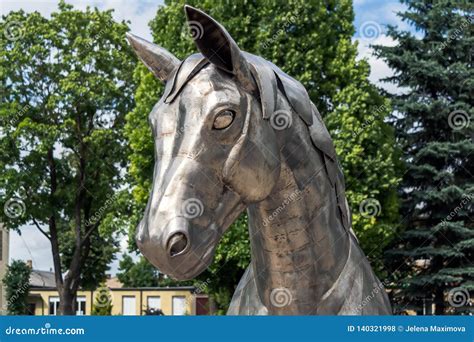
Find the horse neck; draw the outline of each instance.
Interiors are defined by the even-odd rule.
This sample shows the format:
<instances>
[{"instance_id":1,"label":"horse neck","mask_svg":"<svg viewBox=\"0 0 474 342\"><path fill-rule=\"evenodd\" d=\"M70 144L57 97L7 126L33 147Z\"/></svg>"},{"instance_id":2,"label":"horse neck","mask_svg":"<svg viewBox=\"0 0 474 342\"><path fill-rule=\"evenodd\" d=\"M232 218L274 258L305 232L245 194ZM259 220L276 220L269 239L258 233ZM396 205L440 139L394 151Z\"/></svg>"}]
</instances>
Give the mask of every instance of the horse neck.
<instances>
[{"instance_id":1,"label":"horse neck","mask_svg":"<svg viewBox=\"0 0 474 342\"><path fill-rule=\"evenodd\" d=\"M349 243L348 235L337 216L339 214L333 190L325 170L322 157L312 145L306 125L300 120L295 120L290 128L280 132L278 137L281 148L281 157L282 163L280 177L272 192L265 200L249 207L249 223L251 239L253 268L258 290L261 300L272 314L314 314L319 300L332 286L338 278L347 259ZM277 304L280 298L290 298L289 303Z\"/></svg>"}]
</instances>

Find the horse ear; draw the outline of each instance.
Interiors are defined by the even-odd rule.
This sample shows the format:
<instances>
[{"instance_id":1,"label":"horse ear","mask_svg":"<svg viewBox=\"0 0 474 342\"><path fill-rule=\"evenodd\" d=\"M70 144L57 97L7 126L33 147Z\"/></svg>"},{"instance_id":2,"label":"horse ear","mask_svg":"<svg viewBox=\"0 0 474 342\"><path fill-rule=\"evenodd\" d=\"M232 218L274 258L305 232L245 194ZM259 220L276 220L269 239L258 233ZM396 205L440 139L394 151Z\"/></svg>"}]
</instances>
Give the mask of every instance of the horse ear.
<instances>
[{"instance_id":1,"label":"horse ear","mask_svg":"<svg viewBox=\"0 0 474 342\"><path fill-rule=\"evenodd\" d=\"M217 67L235 76L246 90L251 91L256 90L256 86L251 74L249 66L238 46L224 27L211 17L202 11L187 5L184 6L188 24L193 38L196 45L199 50L208 61Z\"/></svg>"},{"instance_id":2,"label":"horse ear","mask_svg":"<svg viewBox=\"0 0 474 342\"><path fill-rule=\"evenodd\" d=\"M180 62L175 56L165 49L144 39L141 38L130 33L126 33L127 39L137 55L147 68L158 78L163 81L167 81L175 68L179 66Z\"/></svg>"}]
</instances>

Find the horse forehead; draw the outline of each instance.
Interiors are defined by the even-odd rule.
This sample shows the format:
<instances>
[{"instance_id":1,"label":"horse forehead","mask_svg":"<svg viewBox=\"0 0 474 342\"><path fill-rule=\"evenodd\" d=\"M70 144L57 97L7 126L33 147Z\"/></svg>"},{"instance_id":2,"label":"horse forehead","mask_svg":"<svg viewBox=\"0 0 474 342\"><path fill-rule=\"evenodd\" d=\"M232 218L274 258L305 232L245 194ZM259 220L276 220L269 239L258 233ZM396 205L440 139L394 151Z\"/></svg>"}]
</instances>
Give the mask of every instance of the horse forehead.
<instances>
[{"instance_id":1,"label":"horse forehead","mask_svg":"<svg viewBox=\"0 0 474 342\"><path fill-rule=\"evenodd\" d=\"M182 125L187 121L186 125L199 125L200 121L196 120L202 118L208 114L211 107L219 103L235 102L239 94L237 86L232 79L210 65L202 70L190 80L189 80L180 93L173 102L167 103L161 100L152 111L150 118L154 121L158 122L158 131L168 131Z\"/></svg>"},{"instance_id":2,"label":"horse forehead","mask_svg":"<svg viewBox=\"0 0 474 342\"><path fill-rule=\"evenodd\" d=\"M179 115L186 115L190 114L197 115L207 115L209 111L214 104L228 102L234 100L240 95L236 84L230 77L217 70L214 66L210 65L199 72L193 79L189 80L183 90L172 104Z\"/></svg>"}]
</instances>

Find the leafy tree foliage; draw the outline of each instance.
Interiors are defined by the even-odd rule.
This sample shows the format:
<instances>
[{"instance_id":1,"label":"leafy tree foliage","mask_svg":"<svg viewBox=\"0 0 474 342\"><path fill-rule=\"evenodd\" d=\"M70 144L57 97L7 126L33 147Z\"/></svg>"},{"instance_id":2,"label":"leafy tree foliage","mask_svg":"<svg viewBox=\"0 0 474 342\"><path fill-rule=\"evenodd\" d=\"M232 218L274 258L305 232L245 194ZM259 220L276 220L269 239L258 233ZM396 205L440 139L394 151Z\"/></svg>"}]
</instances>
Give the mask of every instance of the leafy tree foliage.
<instances>
[{"instance_id":1,"label":"leafy tree foliage","mask_svg":"<svg viewBox=\"0 0 474 342\"><path fill-rule=\"evenodd\" d=\"M24 262L20 260L15 260L7 267L7 271L2 281L5 287L6 293L6 308L9 315L26 315L28 312L28 305L27 301L30 285L29 281L31 272L31 268Z\"/></svg>"},{"instance_id":2,"label":"leafy tree foliage","mask_svg":"<svg viewBox=\"0 0 474 342\"><path fill-rule=\"evenodd\" d=\"M6 33L0 42L1 99L0 104L0 187L4 204L10 209L0 213L0 219L9 229L19 229L26 224L33 224L50 241L62 314L74 314L73 303L78 286L91 287L103 278L117 247L114 237L120 219L113 212L122 199L116 193L124 183L121 174L126 162L127 147L123 137L124 115L131 110L134 89L131 74L136 62L124 38L129 26L124 22L118 23L113 20L112 12L88 8L84 11L79 11L61 1L58 10L48 19L35 12L28 14L22 11L11 12L0 20L0 31Z\"/></svg>"},{"instance_id":3,"label":"leafy tree foliage","mask_svg":"<svg viewBox=\"0 0 474 342\"><path fill-rule=\"evenodd\" d=\"M398 310L413 309L422 312L425 301L429 312L432 301L436 306L435 314L473 312L468 306L474 287L474 208L472 201L474 186L474 147L472 122L474 94L474 80L472 50L474 45L473 6L471 1L404 1L409 10L400 14L402 19L412 24L416 30L416 34L389 27L388 33L398 44L392 47L377 46L377 53L396 71L395 76L386 79L404 89L403 93L392 96L396 114L393 118L397 139L402 146L406 170L400 190L405 231L388 252L387 256L398 290L395 300L398 304Z\"/></svg>"},{"instance_id":4,"label":"leafy tree foliage","mask_svg":"<svg viewBox=\"0 0 474 342\"><path fill-rule=\"evenodd\" d=\"M390 105L367 80L369 69L367 61L356 61L356 45L350 41L354 31L352 23L354 16L351 0L328 1L322 0L308 2L296 1L186 1L207 12L226 27L241 49L261 56L273 62L305 85L311 98L325 118L332 135L346 175L347 193L352 210L355 229L365 250L381 270L380 261L383 247L390 241L394 233L393 229L389 229L397 217L396 187L398 180L395 170L396 154L392 129L383 121L390 111ZM160 97L164 86L140 65L135 69L134 80L139 83L136 94L136 107L127 116L126 134L132 150L129 173L133 187L132 195L134 212L132 219L131 237L148 198L152 177L153 163L153 141L147 119L150 110ZM242 217L231 228L218 247L214 264L200 278L208 284L209 292L214 294L220 308L224 311L238 281L250 259L249 241L246 218ZM197 51L187 30L182 1L177 2L165 1L165 6L159 8L156 18L150 23L154 40L157 44L166 48L181 59ZM381 209L374 215L361 215L359 211L360 202L367 199L373 199Z\"/></svg>"},{"instance_id":5,"label":"leafy tree foliage","mask_svg":"<svg viewBox=\"0 0 474 342\"><path fill-rule=\"evenodd\" d=\"M136 264L133 260L129 255L125 255L122 259L119 264L119 271L117 274L118 280L126 287L152 287L159 286L159 272L148 262L142 257L140 259Z\"/></svg>"}]
</instances>

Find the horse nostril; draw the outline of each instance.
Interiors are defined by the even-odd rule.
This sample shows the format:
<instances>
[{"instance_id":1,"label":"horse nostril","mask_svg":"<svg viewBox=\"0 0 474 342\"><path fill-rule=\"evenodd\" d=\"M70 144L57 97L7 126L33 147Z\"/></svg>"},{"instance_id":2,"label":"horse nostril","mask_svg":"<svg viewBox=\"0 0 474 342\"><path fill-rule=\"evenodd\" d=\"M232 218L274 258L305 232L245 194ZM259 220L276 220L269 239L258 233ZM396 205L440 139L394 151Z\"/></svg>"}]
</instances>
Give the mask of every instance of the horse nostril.
<instances>
[{"instance_id":1,"label":"horse nostril","mask_svg":"<svg viewBox=\"0 0 474 342\"><path fill-rule=\"evenodd\" d=\"M182 233L175 233L169 238L168 243L168 252L171 257L172 257L182 252L186 249L188 242L186 235Z\"/></svg>"}]
</instances>

